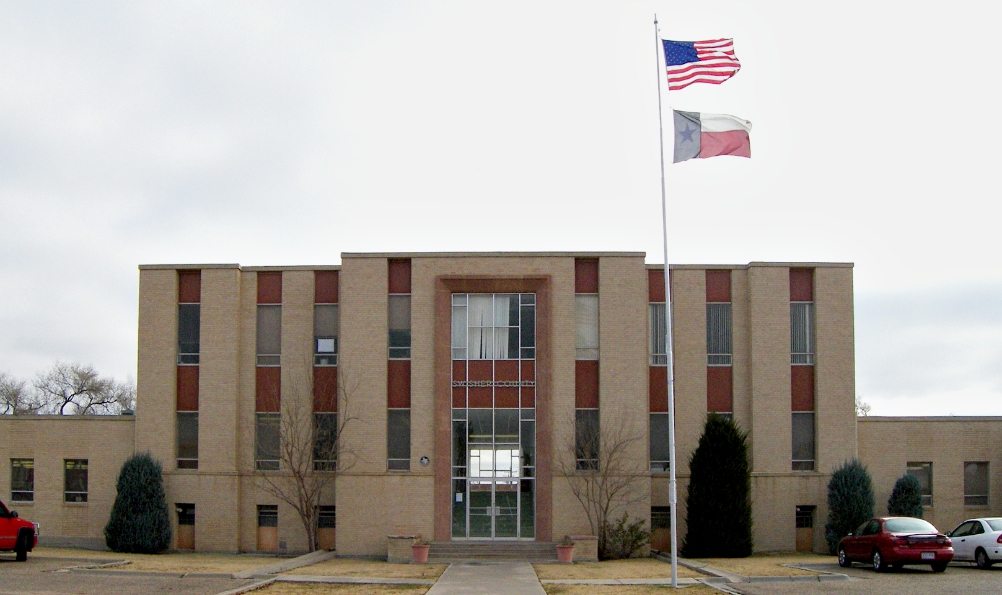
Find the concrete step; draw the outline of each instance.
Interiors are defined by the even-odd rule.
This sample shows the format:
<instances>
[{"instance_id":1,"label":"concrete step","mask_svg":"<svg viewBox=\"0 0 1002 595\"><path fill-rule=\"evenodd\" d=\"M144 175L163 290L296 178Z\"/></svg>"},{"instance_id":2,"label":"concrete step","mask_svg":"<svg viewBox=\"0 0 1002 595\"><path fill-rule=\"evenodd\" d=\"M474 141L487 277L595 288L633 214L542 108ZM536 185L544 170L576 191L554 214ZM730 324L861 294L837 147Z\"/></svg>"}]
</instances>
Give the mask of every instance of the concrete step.
<instances>
[{"instance_id":1,"label":"concrete step","mask_svg":"<svg viewBox=\"0 0 1002 595\"><path fill-rule=\"evenodd\" d=\"M533 562L547 562L556 560L556 548L554 543L544 542L492 541L487 542L465 541L450 541L448 542L432 542L429 552L429 561L464 560L521 560Z\"/></svg>"}]
</instances>

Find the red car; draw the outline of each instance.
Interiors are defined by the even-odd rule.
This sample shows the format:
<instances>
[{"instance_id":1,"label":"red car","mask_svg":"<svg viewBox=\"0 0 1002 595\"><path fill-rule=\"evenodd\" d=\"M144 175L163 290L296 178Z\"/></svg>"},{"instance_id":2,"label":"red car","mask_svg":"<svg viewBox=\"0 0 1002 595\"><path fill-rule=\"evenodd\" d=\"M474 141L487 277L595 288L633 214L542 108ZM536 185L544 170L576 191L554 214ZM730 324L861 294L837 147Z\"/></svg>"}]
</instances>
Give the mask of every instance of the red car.
<instances>
[{"instance_id":1,"label":"red car","mask_svg":"<svg viewBox=\"0 0 1002 595\"><path fill-rule=\"evenodd\" d=\"M883 517L872 519L862 524L856 531L840 541L837 548L839 564L843 567L850 567L853 561L871 562L875 571L884 572L889 566L898 569L906 564L929 564L934 572L943 572L954 555L951 539L925 520L909 517Z\"/></svg>"},{"instance_id":2,"label":"red car","mask_svg":"<svg viewBox=\"0 0 1002 595\"><path fill-rule=\"evenodd\" d=\"M38 532L38 524L20 519L16 511L9 510L0 500L0 551L15 551L17 561L25 561L28 553L37 546Z\"/></svg>"}]
</instances>

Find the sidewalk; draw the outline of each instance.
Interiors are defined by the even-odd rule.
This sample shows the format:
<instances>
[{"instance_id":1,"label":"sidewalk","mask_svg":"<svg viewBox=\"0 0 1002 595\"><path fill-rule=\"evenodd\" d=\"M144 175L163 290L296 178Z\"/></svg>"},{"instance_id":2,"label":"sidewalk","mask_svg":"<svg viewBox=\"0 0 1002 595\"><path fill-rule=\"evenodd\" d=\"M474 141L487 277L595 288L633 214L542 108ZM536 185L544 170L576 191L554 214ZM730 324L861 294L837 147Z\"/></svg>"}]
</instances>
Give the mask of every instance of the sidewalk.
<instances>
[{"instance_id":1,"label":"sidewalk","mask_svg":"<svg viewBox=\"0 0 1002 595\"><path fill-rule=\"evenodd\" d=\"M490 563L462 562L451 564L427 593L429 595L546 595L542 586L529 562L512 562Z\"/></svg>"}]
</instances>

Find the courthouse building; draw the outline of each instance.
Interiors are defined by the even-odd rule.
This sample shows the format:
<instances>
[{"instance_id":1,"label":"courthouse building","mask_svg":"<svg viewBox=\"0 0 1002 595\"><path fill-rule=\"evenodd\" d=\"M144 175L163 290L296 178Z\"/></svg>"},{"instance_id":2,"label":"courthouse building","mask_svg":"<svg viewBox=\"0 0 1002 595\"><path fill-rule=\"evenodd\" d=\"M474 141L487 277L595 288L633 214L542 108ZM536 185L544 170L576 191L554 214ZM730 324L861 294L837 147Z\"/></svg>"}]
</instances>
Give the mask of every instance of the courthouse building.
<instances>
[{"instance_id":1,"label":"courthouse building","mask_svg":"<svg viewBox=\"0 0 1002 595\"><path fill-rule=\"evenodd\" d=\"M337 471L336 484L324 493L320 511L320 543L345 555L386 555L388 535L419 534L432 541L549 541L592 532L569 483L600 466L609 449L618 448L637 489L624 509L654 526L653 547L665 548L668 490L664 267L647 265L641 253L401 253L342 255L341 266L144 265L140 267L137 407L134 415L98 418L36 416L0 419L0 455L11 463L0 468L0 483L22 516L41 522L43 542L101 543L121 463L134 452L150 452L162 462L178 547L213 551L306 550L306 535L296 512L264 488L284 472L282 448L291 417L305 411L317 433L313 464L317 474ZM834 468L857 456L872 469L880 514L895 479L907 472L920 476L927 499L927 517L945 531L967 516L999 515L1002 483L991 471L1002 465L1002 418L857 418L855 413L853 283L850 263L756 263L728 266L672 265L671 276L680 535L684 535L688 463L709 413L729 416L749 434L756 551L822 550L828 480ZM320 447L341 427L338 461Z\"/></svg>"}]
</instances>

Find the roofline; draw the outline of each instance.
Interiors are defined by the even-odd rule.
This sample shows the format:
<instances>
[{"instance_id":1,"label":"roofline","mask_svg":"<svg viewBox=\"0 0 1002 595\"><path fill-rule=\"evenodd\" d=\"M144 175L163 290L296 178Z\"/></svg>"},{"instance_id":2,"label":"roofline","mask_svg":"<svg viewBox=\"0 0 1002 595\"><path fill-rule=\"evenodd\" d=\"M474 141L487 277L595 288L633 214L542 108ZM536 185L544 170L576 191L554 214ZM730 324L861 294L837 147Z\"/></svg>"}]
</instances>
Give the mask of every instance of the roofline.
<instances>
[{"instance_id":1,"label":"roofline","mask_svg":"<svg viewBox=\"0 0 1002 595\"><path fill-rule=\"evenodd\" d=\"M903 423L914 422L931 422L954 421L966 422L971 421L994 422L1002 422L1002 416L857 416L857 422L875 422L894 423L899 422Z\"/></svg>"}]
</instances>

